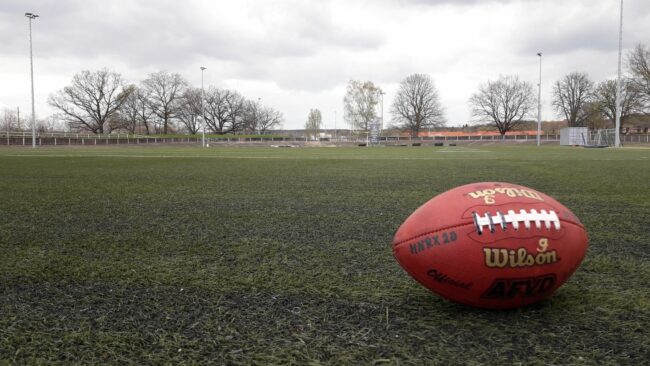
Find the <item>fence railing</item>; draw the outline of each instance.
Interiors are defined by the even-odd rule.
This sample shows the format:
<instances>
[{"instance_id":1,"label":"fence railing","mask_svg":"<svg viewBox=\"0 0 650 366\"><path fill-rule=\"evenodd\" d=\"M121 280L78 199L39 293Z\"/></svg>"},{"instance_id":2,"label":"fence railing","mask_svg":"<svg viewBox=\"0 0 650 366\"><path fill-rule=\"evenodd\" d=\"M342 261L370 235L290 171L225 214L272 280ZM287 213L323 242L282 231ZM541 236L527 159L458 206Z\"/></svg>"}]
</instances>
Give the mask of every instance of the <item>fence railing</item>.
<instances>
[{"instance_id":1,"label":"fence railing","mask_svg":"<svg viewBox=\"0 0 650 366\"><path fill-rule=\"evenodd\" d=\"M621 140L624 144L627 143L650 143L650 134L629 134L627 135L621 135Z\"/></svg>"},{"instance_id":2,"label":"fence railing","mask_svg":"<svg viewBox=\"0 0 650 366\"><path fill-rule=\"evenodd\" d=\"M155 137L113 134L109 135L46 133L42 133L36 137L36 145L42 146L79 145L131 145L154 144L201 144L203 139L199 136L177 137ZM442 142L495 142L536 142L537 136L531 135L517 135L495 136L477 135L473 136L439 136L417 137L385 136L379 137L379 144L431 143ZM303 137L244 137L206 138L206 142L213 145L248 143L254 144L259 143L271 144L276 143L301 143L318 142L366 144L370 142L366 137L345 137L323 138L314 140ZM17 133L4 134L0 133L0 145L10 145L25 146L32 145L32 138L31 133ZM623 144L630 143L650 143L650 134L630 134L621 136ZM554 134L546 134L541 136L542 142L559 142L561 136Z\"/></svg>"},{"instance_id":3,"label":"fence railing","mask_svg":"<svg viewBox=\"0 0 650 366\"><path fill-rule=\"evenodd\" d=\"M135 137L126 135L119 137L115 136L107 137L109 136L100 137L92 136L89 138L85 136L76 137L70 136L66 137L60 136L46 136L36 137L35 141L38 146L48 145L52 146L69 145L86 145L90 146L103 145L127 145L138 144L183 143L187 144L196 143L201 143L201 138L181 138ZM32 146L32 135L26 135L24 136L6 136L0 137L0 145L17 145Z\"/></svg>"},{"instance_id":4,"label":"fence railing","mask_svg":"<svg viewBox=\"0 0 650 366\"><path fill-rule=\"evenodd\" d=\"M88 132L84 133L71 132L61 131L36 131L36 138L55 138L53 137L62 138L85 138L89 139L94 138L127 138L128 136L135 137L147 137L144 135L137 135L121 133L101 134L96 134ZM31 138L32 134L31 131L0 131L0 137L20 137L20 138L24 137Z\"/></svg>"}]
</instances>

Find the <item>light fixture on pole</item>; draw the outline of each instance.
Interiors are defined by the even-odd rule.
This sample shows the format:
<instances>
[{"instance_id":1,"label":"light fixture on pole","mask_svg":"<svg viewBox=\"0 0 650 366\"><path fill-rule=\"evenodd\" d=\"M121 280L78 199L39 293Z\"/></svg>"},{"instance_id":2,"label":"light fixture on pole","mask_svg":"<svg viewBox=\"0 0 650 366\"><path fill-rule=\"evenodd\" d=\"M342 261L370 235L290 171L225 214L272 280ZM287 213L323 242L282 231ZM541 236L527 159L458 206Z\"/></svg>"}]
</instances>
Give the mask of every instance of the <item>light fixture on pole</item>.
<instances>
[{"instance_id":1,"label":"light fixture on pole","mask_svg":"<svg viewBox=\"0 0 650 366\"><path fill-rule=\"evenodd\" d=\"M201 109L202 131L202 145L205 149L206 146L205 137L205 126L204 105L205 94L204 89L204 72L207 68L202 66L200 67L201 71L201 89L202 93L201 98Z\"/></svg>"},{"instance_id":2,"label":"light fixture on pole","mask_svg":"<svg viewBox=\"0 0 650 366\"><path fill-rule=\"evenodd\" d=\"M620 11L619 43L618 62L617 88L616 91L616 112L615 123L616 127L615 136L615 147L621 147L620 140L621 118L621 89L622 85L621 74L622 52L623 26L623 0L621 0Z\"/></svg>"},{"instance_id":3,"label":"light fixture on pole","mask_svg":"<svg viewBox=\"0 0 650 366\"><path fill-rule=\"evenodd\" d=\"M537 135L537 146L541 146L541 94L542 72L542 53L540 52L536 54L539 56L539 73L538 96L538 113L537 120L538 118Z\"/></svg>"},{"instance_id":4,"label":"light fixture on pole","mask_svg":"<svg viewBox=\"0 0 650 366\"><path fill-rule=\"evenodd\" d=\"M32 20L40 16L32 13L25 13L25 15L29 20L29 28L30 50L30 62L31 84L31 90L32 112L32 147L36 148L35 117L34 87L33 64L32 39Z\"/></svg>"}]
</instances>

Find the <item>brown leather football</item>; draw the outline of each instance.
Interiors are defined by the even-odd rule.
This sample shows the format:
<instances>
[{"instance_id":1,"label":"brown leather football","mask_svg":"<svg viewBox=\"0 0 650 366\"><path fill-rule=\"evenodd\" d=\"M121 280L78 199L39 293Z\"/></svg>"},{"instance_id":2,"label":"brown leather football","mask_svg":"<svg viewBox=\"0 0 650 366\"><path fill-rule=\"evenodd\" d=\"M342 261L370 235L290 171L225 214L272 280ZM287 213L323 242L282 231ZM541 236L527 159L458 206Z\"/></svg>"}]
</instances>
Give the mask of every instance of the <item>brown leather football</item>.
<instances>
[{"instance_id":1,"label":"brown leather football","mask_svg":"<svg viewBox=\"0 0 650 366\"><path fill-rule=\"evenodd\" d=\"M567 281L583 260L588 246L588 237L584 227L577 217L567 208L554 199L534 189L509 183L483 182L458 187L438 195L420 207L408 217L395 234L393 245L394 256L403 268L415 279L428 289L450 300L476 307L498 309L514 308L531 304L546 298Z\"/></svg>"}]
</instances>

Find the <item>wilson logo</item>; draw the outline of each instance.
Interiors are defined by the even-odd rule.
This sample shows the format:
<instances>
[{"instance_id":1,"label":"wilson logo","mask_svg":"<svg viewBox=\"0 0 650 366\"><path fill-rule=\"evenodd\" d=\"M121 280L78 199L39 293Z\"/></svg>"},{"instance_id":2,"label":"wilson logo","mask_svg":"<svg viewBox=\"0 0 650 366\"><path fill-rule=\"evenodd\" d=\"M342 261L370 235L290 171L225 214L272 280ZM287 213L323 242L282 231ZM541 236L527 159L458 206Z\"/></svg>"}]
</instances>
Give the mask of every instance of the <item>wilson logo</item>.
<instances>
[{"instance_id":1,"label":"wilson logo","mask_svg":"<svg viewBox=\"0 0 650 366\"><path fill-rule=\"evenodd\" d=\"M556 282L556 277L553 273L540 276L527 278L505 279L496 279L482 296L482 298L491 299L511 299L517 297L521 297L523 298L543 295L550 291L554 286Z\"/></svg>"},{"instance_id":2,"label":"wilson logo","mask_svg":"<svg viewBox=\"0 0 650 366\"><path fill-rule=\"evenodd\" d=\"M489 268L510 268L527 267L550 264L557 262L559 259L555 250L536 253L530 253L524 248L520 248L516 250L511 250L500 248L483 248L485 260L485 265Z\"/></svg>"},{"instance_id":3,"label":"wilson logo","mask_svg":"<svg viewBox=\"0 0 650 366\"><path fill-rule=\"evenodd\" d=\"M501 188L487 189L483 190L469 193L469 197L476 199L483 199L486 204L495 204L495 196L499 194L514 198L515 197L524 197L540 201L544 201L539 193L531 190L526 189L512 188Z\"/></svg>"}]
</instances>

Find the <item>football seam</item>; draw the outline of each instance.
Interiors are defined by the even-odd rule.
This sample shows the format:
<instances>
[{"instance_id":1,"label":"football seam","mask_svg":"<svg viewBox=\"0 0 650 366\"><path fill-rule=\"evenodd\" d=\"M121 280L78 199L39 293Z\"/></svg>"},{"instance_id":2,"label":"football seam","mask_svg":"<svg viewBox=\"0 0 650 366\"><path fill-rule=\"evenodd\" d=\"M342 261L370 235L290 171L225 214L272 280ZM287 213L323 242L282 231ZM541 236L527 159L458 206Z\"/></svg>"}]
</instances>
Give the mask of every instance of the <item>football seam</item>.
<instances>
[{"instance_id":1,"label":"football seam","mask_svg":"<svg viewBox=\"0 0 650 366\"><path fill-rule=\"evenodd\" d=\"M423 233L406 239L396 243L392 243L394 248L402 244L424 236L430 235L439 232L466 226L474 226L474 224L470 222L470 223L459 224L457 225L441 228ZM576 223L569 221L567 221L560 219L560 222L572 225L582 229L586 231L585 227Z\"/></svg>"}]
</instances>

